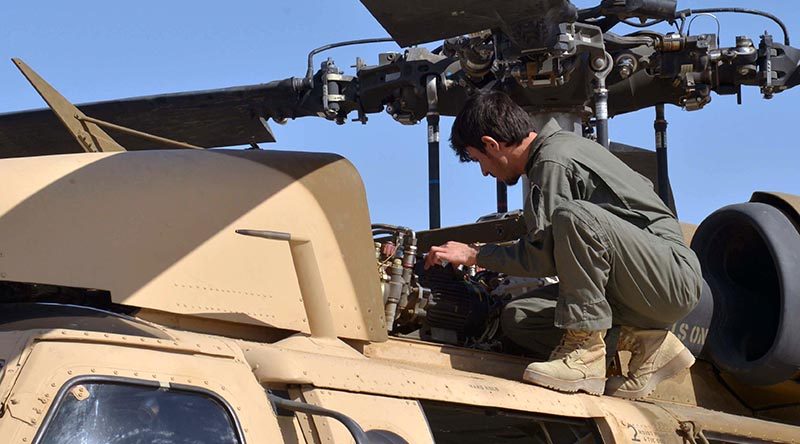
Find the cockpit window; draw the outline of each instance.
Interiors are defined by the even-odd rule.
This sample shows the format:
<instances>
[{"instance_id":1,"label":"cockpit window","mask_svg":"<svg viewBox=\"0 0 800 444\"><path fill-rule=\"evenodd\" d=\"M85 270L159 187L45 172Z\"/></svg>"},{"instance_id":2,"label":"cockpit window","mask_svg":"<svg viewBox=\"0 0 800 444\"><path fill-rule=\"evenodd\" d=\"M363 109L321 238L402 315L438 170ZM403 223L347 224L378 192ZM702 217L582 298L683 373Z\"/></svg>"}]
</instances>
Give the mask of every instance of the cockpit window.
<instances>
[{"instance_id":1,"label":"cockpit window","mask_svg":"<svg viewBox=\"0 0 800 444\"><path fill-rule=\"evenodd\" d=\"M236 424L225 405L208 393L118 382L94 382L77 382L70 386L60 399L40 433L37 444L237 444L241 443Z\"/></svg>"}]
</instances>

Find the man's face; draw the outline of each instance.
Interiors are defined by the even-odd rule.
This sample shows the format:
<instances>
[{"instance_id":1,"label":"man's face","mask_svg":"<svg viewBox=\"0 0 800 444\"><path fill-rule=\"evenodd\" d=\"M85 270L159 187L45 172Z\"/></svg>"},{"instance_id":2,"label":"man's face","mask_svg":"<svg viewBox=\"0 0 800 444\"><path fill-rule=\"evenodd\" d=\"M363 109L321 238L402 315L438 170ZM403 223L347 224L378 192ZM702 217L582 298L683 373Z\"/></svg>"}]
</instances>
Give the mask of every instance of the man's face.
<instances>
[{"instance_id":1,"label":"man's face","mask_svg":"<svg viewBox=\"0 0 800 444\"><path fill-rule=\"evenodd\" d=\"M513 171L509 164L509 160L504 151L504 144L497 146L485 146L486 152L485 153L471 146L466 147L467 152L472 160L477 161L480 165L481 171L484 176L491 176L503 182L508 185L515 185L520 178L520 174Z\"/></svg>"}]
</instances>

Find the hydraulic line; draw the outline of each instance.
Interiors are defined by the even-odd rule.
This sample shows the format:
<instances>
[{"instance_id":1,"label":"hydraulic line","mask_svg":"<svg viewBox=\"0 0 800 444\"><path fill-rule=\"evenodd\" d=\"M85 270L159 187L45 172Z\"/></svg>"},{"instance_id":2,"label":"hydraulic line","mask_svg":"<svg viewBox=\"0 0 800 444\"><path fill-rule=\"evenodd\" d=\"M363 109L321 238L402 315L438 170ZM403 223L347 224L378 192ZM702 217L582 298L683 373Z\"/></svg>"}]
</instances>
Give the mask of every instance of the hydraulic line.
<instances>
[{"instance_id":1,"label":"hydraulic line","mask_svg":"<svg viewBox=\"0 0 800 444\"><path fill-rule=\"evenodd\" d=\"M391 38L370 38L368 39L352 40L333 43L316 48L309 52L308 57L308 62L307 72L303 82L308 88L313 88L313 80L314 66L313 57L317 54L327 50L340 47L372 43L391 42L395 41Z\"/></svg>"},{"instance_id":2,"label":"hydraulic line","mask_svg":"<svg viewBox=\"0 0 800 444\"><path fill-rule=\"evenodd\" d=\"M710 13L736 13L756 15L764 17L769 19L776 23L781 29L784 35L784 44L790 47L790 40L788 30L785 24L776 16L770 13L762 11L746 8L741 8L730 7L726 8L714 8L692 9L687 9L676 13L676 17L687 17L693 14Z\"/></svg>"}]
</instances>

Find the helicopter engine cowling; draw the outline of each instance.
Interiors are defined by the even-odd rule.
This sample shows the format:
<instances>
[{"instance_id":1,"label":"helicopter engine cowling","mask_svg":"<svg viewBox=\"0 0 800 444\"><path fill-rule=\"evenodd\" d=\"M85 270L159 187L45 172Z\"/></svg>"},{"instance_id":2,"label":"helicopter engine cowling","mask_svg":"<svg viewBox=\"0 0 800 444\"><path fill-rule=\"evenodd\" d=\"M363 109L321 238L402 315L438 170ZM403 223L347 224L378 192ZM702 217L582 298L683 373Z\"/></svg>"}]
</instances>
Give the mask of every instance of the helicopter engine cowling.
<instances>
[{"instance_id":1,"label":"helicopter engine cowling","mask_svg":"<svg viewBox=\"0 0 800 444\"><path fill-rule=\"evenodd\" d=\"M791 319L800 313L800 218L797 211L800 201L799 197L767 193L755 193L750 202L727 206L711 214L699 226L691 244L701 263L704 277L711 289L714 301L714 313L707 342L707 351L712 362L719 368L745 383L753 385L771 385L797 378L800 373L800 336L794 331L796 319Z\"/></svg>"}]
</instances>

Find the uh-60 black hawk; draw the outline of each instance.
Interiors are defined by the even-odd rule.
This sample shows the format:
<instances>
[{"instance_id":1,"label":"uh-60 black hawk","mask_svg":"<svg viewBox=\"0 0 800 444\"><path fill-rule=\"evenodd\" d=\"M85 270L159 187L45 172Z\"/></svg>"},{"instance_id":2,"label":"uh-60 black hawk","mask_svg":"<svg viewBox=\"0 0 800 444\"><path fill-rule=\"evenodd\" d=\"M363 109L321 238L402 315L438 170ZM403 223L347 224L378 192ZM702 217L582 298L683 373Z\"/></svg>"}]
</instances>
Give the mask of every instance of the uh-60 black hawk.
<instances>
[{"instance_id":1,"label":"uh-60 black hawk","mask_svg":"<svg viewBox=\"0 0 800 444\"><path fill-rule=\"evenodd\" d=\"M504 340L498 313L509 299L547 282L484 271L420 266L419 256L440 241L505 242L518 238L524 229L519 212L508 212L504 188L498 184L498 213L467 225L440 229L438 175L439 117L455 115L469 97L483 91L504 90L540 124L555 118L562 127L595 139L651 180L664 201L673 206L666 165L666 104L698 111L717 95L739 95L743 87L755 87L768 99L800 82L800 50L790 46L788 30L776 16L758 10L735 8L679 9L675 0L606 0L596 7L580 10L566 0L361 2L405 51L380 54L377 66L358 62L350 75L328 58L317 68L314 57L323 50L360 41L328 45L309 53L307 75L252 86L73 105L19 59L13 61L51 108L0 115L0 261L0 437L8 443L176 443L311 442L572 443L605 442L687 443L800 442L800 338L791 331L791 319L800 312L800 197L757 191L749 202L722 208L684 233L701 261L707 286L698 308L673 329L699 359L691 369L665 381L644 400L561 393L518 382L528 360ZM268 122L318 116L339 123L385 111L402 124L427 124L430 184L429 231L370 222L361 178L350 163L337 155L261 150L257 144L274 141ZM781 35L739 36L726 48L714 34L689 34L689 24L696 16L728 12L763 16L781 26ZM643 109L655 109L656 153L609 142L608 118ZM625 355L608 357L614 371L625 372ZM674 33L653 32L652 25L674 23ZM613 32L620 23L642 29L625 35ZM201 150L245 144L255 149ZM416 44L441 42L430 51Z\"/></svg>"}]
</instances>

